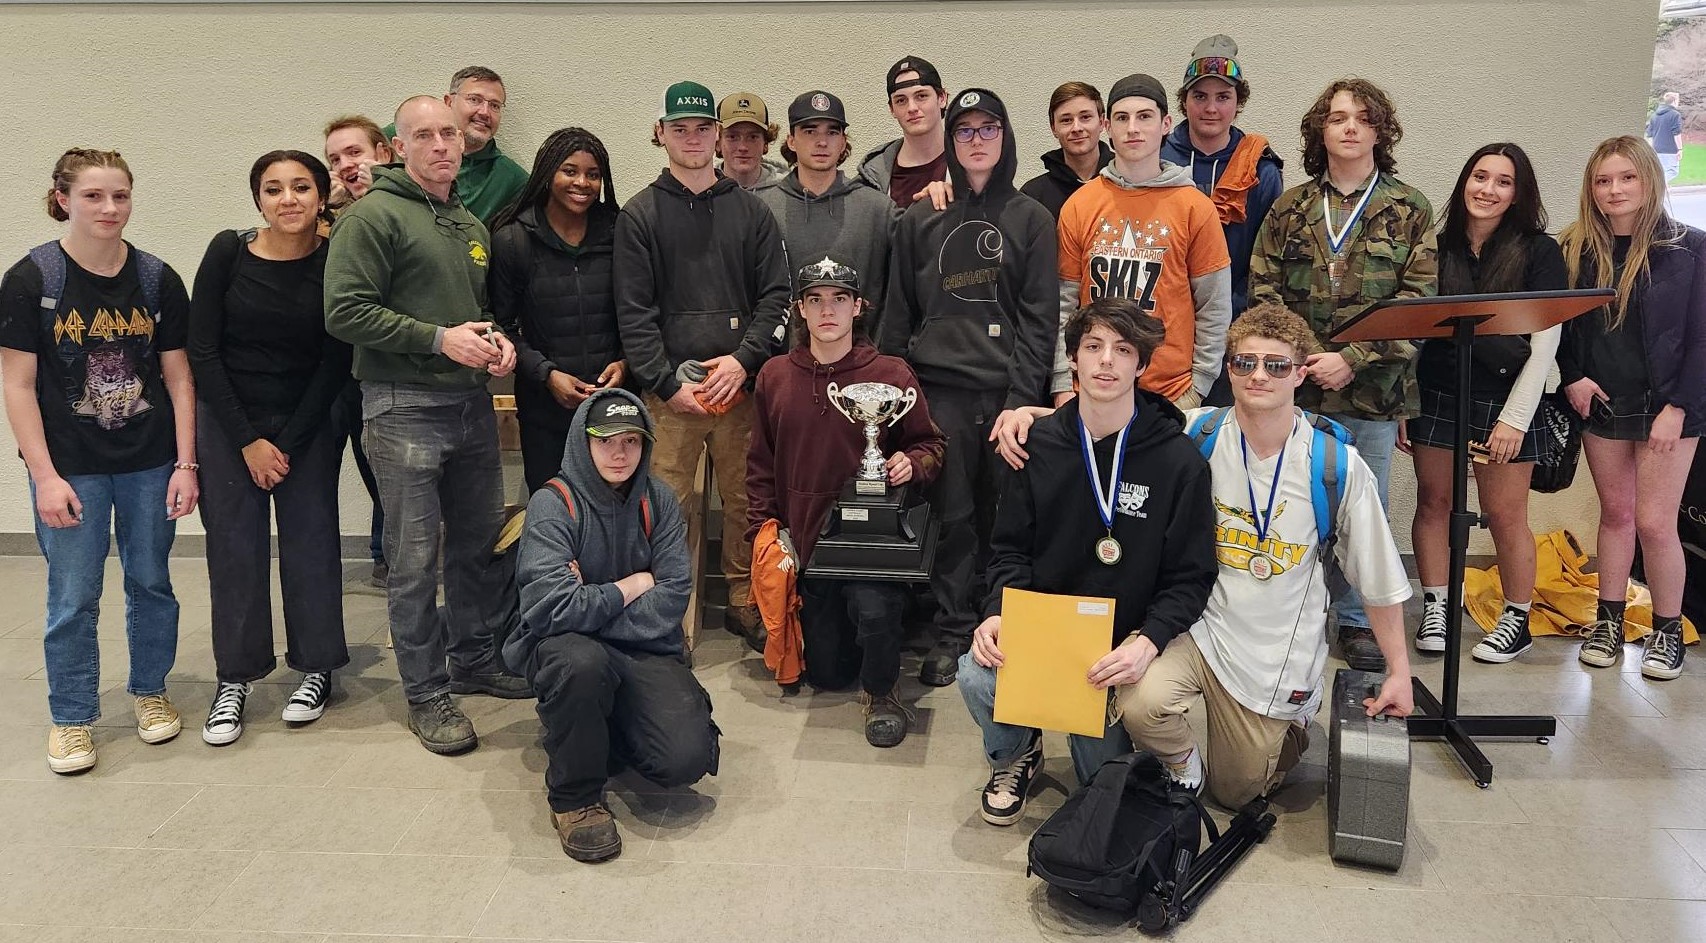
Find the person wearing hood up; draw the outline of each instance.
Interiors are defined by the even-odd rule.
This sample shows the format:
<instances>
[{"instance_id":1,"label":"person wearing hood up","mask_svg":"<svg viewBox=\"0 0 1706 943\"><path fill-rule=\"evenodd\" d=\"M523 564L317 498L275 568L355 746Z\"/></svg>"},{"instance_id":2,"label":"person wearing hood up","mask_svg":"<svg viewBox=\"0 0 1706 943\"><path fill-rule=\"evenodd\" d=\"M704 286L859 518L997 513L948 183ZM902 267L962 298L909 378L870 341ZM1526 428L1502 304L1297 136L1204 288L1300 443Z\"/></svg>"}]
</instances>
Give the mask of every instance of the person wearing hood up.
<instances>
[{"instance_id":1,"label":"person wearing hood up","mask_svg":"<svg viewBox=\"0 0 1706 943\"><path fill-rule=\"evenodd\" d=\"M724 626L762 651L765 631L750 592L750 542L745 541L746 498L743 480L753 414L748 392L751 378L781 343L790 289L785 257L775 217L757 198L712 166L719 119L710 90L697 82L685 81L668 86L653 134L668 154L667 169L623 207L616 221L614 283L618 324L626 362L658 424L656 474L688 506L698 505L697 463L707 448L723 504L722 569L729 588ZM689 546L701 545L695 516ZM689 640L698 628L689 615Z\"/></svg>"},{"instance_id":2,"label":"person wearing hood up","mask_svg":"<svg viewBox=\"0 0 1706 943\"><path fill-rule=\"evenodd\" d=\"M796 554L797 572L803 573L844 485L857 473L865 446L863 427L837 414L827 392L830 384L886 383L903 391L920 387L912 369L900 358L881 355L863 334L866 305L861 296L859 272L827 256L801 269L794 321L796 344L787 356L774 358L760 371L754 394L756 416L747 471L749 541L755 538L766 521L774 519L787 529ZM906 584L898 581L800 578L799 587L807 680L819 690L841 690L858 678L867 741L877 747L895 747L906 737L909 714L894 694L900 669ZM897 424L883 427L888 484L928 486L941 471L944 442L922 395Z\"/></svg>"},{"instance_id":3,"label":"person wearing hood up","mask_svg":"<svg viewBox=\"0 0 1706 943\"><path fill-rule=\"evenodd\" d=\"M493 642L514 616L514 602L491 552L503 523L502 471L488 378L508 375L515 365L515 348L490 320L486 289L489 237L485 226L461 201L456 188L464 137L452 109L434 96L415 96L397 108L397 144L402 164L373 168L373 188L338 217L330 239L324 277L325 320L329 333L354 347L353 374L362 381L364 441L385 512L384 551L392 567L387 584L389 622L412 731L432 753L460 753L478 746L474 726L450 696L454 693L519 698L530 696L525 680L503 671ZM441 525L444 551L445 605L442 615L437 604Z\"/></svg>"},{"instance_id":4,"label":"person wearing hood up","mask_svg":"<svg viewBox=\"0 0 1706 943\"><path fill-rule=\"evenodd\" d=\"M1161 159L1190 169L1194 185L1213 201L1224 232L1231 261L1232 316L1236 318L1247 306L1249 259L1260 225L1283 190L1283 165L1266 138L1233 125L1249 98L1250 85L1237 57L1237 45L1229 36L1215 35L1196 45L1176 97L1185 118L1162 140ZM1230 387L1225 387L1223 404L1230 403Z\"/></svg>"},{"instance_id":5,"label":"person wearing hood up","mask_svg":"<svg viewBox=\"0 0 1706 943\"><path fill-rule=\"evenodd\" d=\"M947 175L946 149L941 131L943 118L948 108L947 95L936 67L922 57L908 56L896 62L887 73L888 108L903 132L902 137L890 141L866 154L858 165L857 176L864 184L889 197L899 211L903 211L925 193L930 184L944 180Z\"/></svg>"},{"instance_id":6,"label":"person wearing hood up","mask_svg":"<svg viewBox=\"0 0 1706 943\"><path fill-rule=\"evenodd\" d=\"M528 503L516 567L524 620L503 646L504 660L531 683L544 733L547 797L564 853L581 862L604 861L621 853L621 838L604 796L611 770L620 763L664 788L689 785L718 770L719 732L711 718L711 700L688 666L682 622L692 590L686 522L674 494L650 477L654 430L653 417L636 396L624 390L598 390L576 409L558 473Z\"/></svg>"},{"instance_id":7,"label":"person wearing hood up","mask_svg":"<svg viewBox=\"0 0 1706 943\"><path fill-rule=\"evenodd\" d=\"M1098 690L1136 685L1162 650L1201 617L1216 579L1215 516L1208 465L1184 433L1184 415L1162 395L1138 388L1138 381L1165 337L1165 327L1134 299L1115 296L1095 300L1068 320L1065 332L1080 393L1058 410L1031 408L1026 413L1040 416L1023 443L1003 456L1017 469L1002 495L994 535L984 616L959 667L960 692L983 734L984 749L994 771L983 792L981 815L990 824L1004 826L1018 822L1043 760L1040 731L994 720L996 672L1006 661L1000 647L1004 588L1115 599L1110 652L1089 667L1086 680ZM1113 719L1100 739L1074 735L1068 738L1076 777L1084 785L1103 761L1131 750L1126 730Z\"/></svg>"},{"instance_id":8,"label":"person wearing hood up","mask_svg":"<svg viewBox=\"0 0 1706 943\"><path fill-rule=\"evenodd\" d=\"M988 538L1004 471L987 443L995 417L1002 411L1045 402L1058 315L1055 224L1045 207L1015 189L1016 145L1005 106L992 91L970 88L955 97L945 124L946 152L954 199L943 211L921 200L904 212L895 231L879 346L885 353L904 357L917 372L936 421L948 438L948 454L931 498L943 524L932 584L938 607L936 646L921 666L920 681L933 687L952 684L959 659L978 620L978 583L988 554Z\"/></svg>"},{"instance_id":9,"label":"person wearing hood up","mask_svg":"<svg viewBox=\"0 0 1706 943\"><path fill-rule=\"evenodd\" d=\"M1098 176L1067 200L1059 219L1059 320L1062 325L1082 306L1104 297L1131 297L1166 326L1166 339L1145 370L1140 385L1186 409L1199 405L1220 374L1225 332L1231 318L1230 263L1224 235L1212 201L1195 188L1189 169L1161 159L1161 146L1170 126L1166 94L1157 79L1136 73L1116 82L1109 96L1110 137L1116 157ZM1072 392L1072 377L1063 343L1057 343L1051 392L1061 399Z\"/></svg>"},{"instance_id":10,"label":"person wearing hood up","mask_svg":"<svg viewBox=\"0 0 1706 943\"><path fill-rule=\"evenodd\" d=\"M550 135L538 150L531 175L516 202L495 217L489 288L494 316L517 347L516 396L525 482L529 492L538 490L558 469L574 411L593 390L622 386L627 375L617 323L613 290L613 243L618 204L610 177L608 150L594 134L581 128L565 128Z\"/></svg>"},{"instance_id":11,"label":"person wearing hood up","mask_svg":"<svg viewBox=\"0 0 1706 943\"><path fill-rule=\"evenodd\" d=\"M797 96L788 110L789 132L781 147L782 157L793 165L788 175L760 184L754 192L773 214L779 225L791 275L825 257L843 261L857 272L866 310L862 319L868 333L880 320L879 304L886 291L891 233L895 218L893 205L876 191L847 177L838 168L851 153L844 106L838 96L816 89ZM802 287L795 281L792 297L799 298Z\"/></svg>"},{"instance_id":12,"label":"person wearing hood up","mask_svg":"<svg viewBox=\"0 0 1706 943\"><path fill-rule=\"evenodd\" d=\"M1044 205L1057 220L1067 199L1084 184L1094 179L1113 158L1114 150L1101 138L1107 129L1106 111L1101 93L1095 86L1085 82L1069 81L1057 87L1051 96L1049 107L1050 130L1062 146L1041 155L1044 172L1028 181L1021 187L1021 191Z\"/></svg>"}]
</instances>

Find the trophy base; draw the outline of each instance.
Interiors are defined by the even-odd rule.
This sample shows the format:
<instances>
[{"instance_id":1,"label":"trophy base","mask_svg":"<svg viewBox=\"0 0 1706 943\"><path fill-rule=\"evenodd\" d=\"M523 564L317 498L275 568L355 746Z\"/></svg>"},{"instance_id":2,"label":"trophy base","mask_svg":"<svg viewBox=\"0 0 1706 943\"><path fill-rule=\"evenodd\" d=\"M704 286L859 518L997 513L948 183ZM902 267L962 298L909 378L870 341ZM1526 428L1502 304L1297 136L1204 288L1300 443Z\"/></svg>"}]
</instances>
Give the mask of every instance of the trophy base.
<instances>
[{"instance_id":1,"label":"trophy base","mask_svg":"<svg viewBox=\"0 0 1706 943\"><path fill-rule=\"evenodd\" d=\"M848 483L815 547L805 577L907 581L927 581L936 550L938 530L927 503L914 503L910 486L890 487L883 483L883 495L859 494L859 481Z\"/></svg>"}]
</instances>

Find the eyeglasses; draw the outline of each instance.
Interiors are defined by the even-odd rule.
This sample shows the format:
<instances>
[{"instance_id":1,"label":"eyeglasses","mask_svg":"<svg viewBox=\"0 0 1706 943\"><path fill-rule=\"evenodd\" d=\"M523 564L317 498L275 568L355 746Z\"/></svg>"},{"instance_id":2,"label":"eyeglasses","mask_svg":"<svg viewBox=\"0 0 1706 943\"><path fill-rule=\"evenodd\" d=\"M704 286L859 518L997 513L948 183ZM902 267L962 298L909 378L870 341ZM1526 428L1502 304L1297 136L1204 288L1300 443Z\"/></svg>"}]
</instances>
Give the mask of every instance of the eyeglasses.
<instances>
[{"instance_id":1,"label":"eyeglasses","mask_svg":"<svg viewBox=\"0 0 1706 943\"><path fill-rule=\"evenodd\" d=\"M459 239L472 247L475 243L463 234L475 227L473 223L459 220L441 214L437 204L429 198L428 202L434 217L435 225L445 234Z\"/></svg>"},{"instance_id":2,"label":"eyeglasses","mask_svg":"<svg viewBox=\"0 0 1706 943\"><path fill-rule=\"evenodd\" d=\"M976 137L986 141L992 141L1000 135L1003 129L1002 125L997 123L975 127L963 126L953 129L953 139L960 143L969 143Z\"/></svg>"},{"instance_id":3,"label":"eyeglasses","mask_svg":"<svg viewBox=\"0 0 1706 943\"><path fill-rule=\"evenodd\" d=\"M1287 378L1298 364L1290 358L1276 355L1260 356L1253 354L1236 354L1229 358L1228 362L1230 374L1240 377L1251 376L1259 365L1269 377L1276 379Z\"/></svg>"},{"instance_id":4,"label":"eyeglasses","mask_svg":"<svg viewBox=\"0 0 1706 943\"><path fill-rule=\"evenodd\" d=\"M501 113L506 103L502 100L490 98L474 93L467 93L460 96L468 105L477 110L486 106L493 114Z\"/></svg>"},{"instance_id":5,"label":"eyeglasses","mask_svg":"<svg viewBox=\"0 0 1706 943\"><path fill-rule=\"evenodd\" d=\"M1215 56L1194 59L1187 68L1184 79L1187 84L1201 77L1210 76L1217 76L1236 82L1242 78L1242 71L1238 62L1231 58Z\"/></svg>"}]
</instances>

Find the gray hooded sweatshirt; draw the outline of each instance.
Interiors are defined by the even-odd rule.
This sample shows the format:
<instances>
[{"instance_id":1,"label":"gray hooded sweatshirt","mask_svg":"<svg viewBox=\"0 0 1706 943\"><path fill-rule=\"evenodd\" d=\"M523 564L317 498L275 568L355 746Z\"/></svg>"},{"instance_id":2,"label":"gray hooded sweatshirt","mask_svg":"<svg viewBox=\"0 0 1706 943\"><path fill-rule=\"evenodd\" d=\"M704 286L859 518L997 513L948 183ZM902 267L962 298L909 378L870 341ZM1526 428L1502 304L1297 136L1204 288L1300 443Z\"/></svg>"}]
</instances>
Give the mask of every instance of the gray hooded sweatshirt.
<instances>
[{"instance_id":1,"label":"gray hooded sweatshirt","mask_svg":"<svg viewBox=\"0 0 1706 943\"><path fill-rule=\"evenodd\" d=\"M1192 367L1192 389L1200 402L1219 377L1225 350L1225 340L1232 313L1231 267L1227 267L1190 279L1195 315ZM1056 394L1072 391L1072 375L1064 337L1065 322L1079 309L1080 283L1075 279L1060 279L1060 329L1057 333L1050 393ZM1130 182L1119 174L1112 162L1103 167L1100 175L1125 189L1183 187L1195 187L1191 169L1162 159L1160 174L1140 183Z\"/></svg>"},{"instance_id":2,"label":"gray hooded sweatshirt","mask_svg":"<svg viewBox=\"0 0 1706 943\"><path fill-rule=\"evenodd\" d=\"M787 175L761 183L752 192L771 210L781 230L793 297L799 298L798 271L826 257L853 267L858 274L859 293L873 306L866 323L874 337L882 303L886 294L890 240L897 215L893 204L884 194L860 184L838 172L834 183L822 194L811 194L801 186L797 172L790 171Z\"/></svg>"},{"instance_id":3,"label":"gray hooded sweatshirt","mask_svg":"<svg viewBox=\"0 0 1706 943\"><path fill-rule=\"evenodd\" d=\"M566 480L576 505L573 515L555 487L543 487L529 499L517 565L522 624L504 644L503 657L512 670L522 672L541 638L571 632L591 636L623 650L680 656L685 649L682 622L692 588L685 518L672 491L648 475L653 442L646 438L638 467L622 492L605 482L593 464L585 425L590 406L608 397L622 397L635 405L648 431L654 428L652 417L634 394L617 389L595 392L576 410L567 440L560 475ZM626 606L615 581L641 571L651 571L657 585ZM650 507L649 538L641 499ZM579 577L568 564L578 563Z\"/></svg>"}]
</instances>

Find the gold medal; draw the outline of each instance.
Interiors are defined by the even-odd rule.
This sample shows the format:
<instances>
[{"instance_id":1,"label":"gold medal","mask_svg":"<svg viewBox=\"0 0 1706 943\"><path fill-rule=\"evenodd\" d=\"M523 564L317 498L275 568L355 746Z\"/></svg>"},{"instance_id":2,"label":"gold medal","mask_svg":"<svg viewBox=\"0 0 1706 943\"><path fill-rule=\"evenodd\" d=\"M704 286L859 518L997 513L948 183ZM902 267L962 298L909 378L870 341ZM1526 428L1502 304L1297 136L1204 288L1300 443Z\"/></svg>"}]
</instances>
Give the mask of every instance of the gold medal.
<instances>
[{"instance_id":1,"label":"gold medal","mask_svg":"<svg viewBox=\"0 0 1706 943\"><path fill-rule=\"evenodd\" d=\"M1098 540L1095 545L1095 555L1101 563L1111 566L1118 563L1122 555L1122 548L1116 539L1110 535Z\"/></svg>"},{"instance_id":2,"label":"gold medal","mask_svg":"<svg viewBox=\"0 0 1706 943\"><path fill-rule=\"evenodd\" d=\"M1248 570L1253 577L1260 581L1267 581L1274 574L1274 563L1268 556L1258 553L1254 553L1251 558L1248 565Z\"/></svg>"},{"instance_id":3,"label":"gold medal","mask_svg":"<svg viewBox=\"0 0 1706 943\"><path fill-rule=\"evenodd\" d=\"M1347 271L1347 263L1342 258L1333 258L1328 263L1328 272L1330 279L1336 282L1343 279Z\"/></svg>"}]
</instances>

